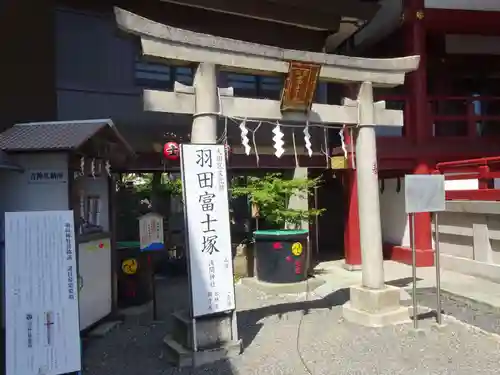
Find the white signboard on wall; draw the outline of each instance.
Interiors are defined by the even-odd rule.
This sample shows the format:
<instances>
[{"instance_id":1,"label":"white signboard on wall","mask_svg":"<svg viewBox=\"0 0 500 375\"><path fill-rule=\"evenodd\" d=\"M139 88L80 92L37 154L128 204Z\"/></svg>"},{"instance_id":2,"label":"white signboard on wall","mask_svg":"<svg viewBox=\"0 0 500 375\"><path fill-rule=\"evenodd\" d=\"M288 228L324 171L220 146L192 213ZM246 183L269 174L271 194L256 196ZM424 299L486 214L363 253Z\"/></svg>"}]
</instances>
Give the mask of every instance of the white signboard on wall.
<instances>
[{"instance_id":1,"label":"white signboard on wall","mask_svg":"<svg viewBox=\"0 0 500 375\"><path fill-rule=\"evenodd\" d=\"M192 311L194 317L204 316L220 312L233 310L235 306L229 211L225 150L223 145L208 145L182 144L181 149L181 165L188 246L190 278L192 298Z\"/></svg>"},{"instance_id":2,"label":"white signboard on wall","mask_svg":"<svg viewBox=\"0 0 500 375\"><path fill-rule=\"evenodd\" d=\"M67 183L68 179L68 171L63 169L53 170L47 170L28 170L27 172L28 182L31 184L54 184Z\"/></svg>"},{"instance_id":3,"label":"white signboard on wall","mask_svg":"<svg viewBox=\"0 0 500 375\"><path fill-rule=\"evenodd\" d=\"M55 375L81 371L81 365L77 276L73 211L39 211L37 212L9 212L5 214L5 256L6 268L5 272L6 324L6 375Z\"/></svg>"}]
</instances>

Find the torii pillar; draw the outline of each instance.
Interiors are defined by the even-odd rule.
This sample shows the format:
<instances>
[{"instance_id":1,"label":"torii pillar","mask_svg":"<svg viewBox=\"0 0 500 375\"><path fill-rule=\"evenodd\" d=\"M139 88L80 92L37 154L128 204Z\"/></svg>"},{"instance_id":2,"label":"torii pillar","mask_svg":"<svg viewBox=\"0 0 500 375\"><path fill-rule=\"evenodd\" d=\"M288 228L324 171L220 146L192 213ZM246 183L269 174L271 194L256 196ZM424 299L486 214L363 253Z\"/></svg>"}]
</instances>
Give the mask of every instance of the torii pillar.
<instances>
[{"instance_id":1,"label":"torii pillar","mask_svg":"<svg viewBox=\"0 0 500 375\"><path fill-rule=\"evenodd\" d=\"M204 144L217 144L217 124L219 108L217 90L217 68L215 64L207 63L200 63L197 67L194 76L193 85L196 104L196 112L193 117L193 121L191 133L191 143Z\"/></svg>"},{"instance_id":2,"label":"torii pillar","mask_svg":"<svg viewBox=\"0 0 500 375\"><path fill-rule=\"evenodd\" d=\"M382 243L377 156L376 152L375 109L378 104L373 102L373 88L371 82L363 82L359 87L357 98L357 104L359 116L355 150L359 221L362 268L362 285L350 288L350 301L343 306L343 315L346 320L367 326L374 327L396 324L408 321L409 316L407 307L400 306L400 289L385 284ZM348 104L352 105L352 101L347 100Z\"/></svg>"}]
</instances>

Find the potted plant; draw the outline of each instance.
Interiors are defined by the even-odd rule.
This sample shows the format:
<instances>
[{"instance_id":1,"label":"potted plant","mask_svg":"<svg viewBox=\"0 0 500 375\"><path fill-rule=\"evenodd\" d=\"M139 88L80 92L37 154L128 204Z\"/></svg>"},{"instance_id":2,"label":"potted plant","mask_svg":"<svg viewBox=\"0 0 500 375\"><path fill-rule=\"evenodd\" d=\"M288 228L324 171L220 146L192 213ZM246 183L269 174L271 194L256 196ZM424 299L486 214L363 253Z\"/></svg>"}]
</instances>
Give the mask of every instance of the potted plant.
<instances>
[{"instance_id":1,"label":"potted plant","mask_svg":"<svg viewBox=\"0 0 500 375\"><path fill-rule=\"evenodd\" d=\"M271 173L261 177L250 177L245 180L240 179L234 182L231 191L232 197L247 196L253 212L259 219L263 220L267 227L272 229L254 231L254 248L256 271L257 278L261 281L276 283L287 283L303 281L307 278L308 264L309 260L308 229L303 227L315 217L322 214L324 209L294 208L290 201L304 199L308 201L309 196L313 194L315 188L321 184L321 178L309 179L287 179L278 173Z\"/></svg>"}]
</instances>

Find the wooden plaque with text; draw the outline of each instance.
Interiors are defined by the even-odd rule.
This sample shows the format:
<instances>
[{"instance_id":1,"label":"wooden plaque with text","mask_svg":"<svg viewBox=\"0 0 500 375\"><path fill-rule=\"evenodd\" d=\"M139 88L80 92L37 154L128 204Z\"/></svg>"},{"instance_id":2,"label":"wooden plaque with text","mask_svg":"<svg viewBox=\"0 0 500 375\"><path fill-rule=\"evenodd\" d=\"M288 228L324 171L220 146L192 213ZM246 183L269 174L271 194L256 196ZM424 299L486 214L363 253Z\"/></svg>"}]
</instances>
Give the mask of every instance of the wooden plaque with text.
<instances>
[{"instance_id":1,"label":"wooden plaque with text","mask_svg":"<svg viewBox=\"0 0 500 375\"><path fill-rule=\"evenodd\" d=\"M306 112L310 110L316 90L319 75L321 66L318 64L307 63L293 61L289 63L289 69L281 99L281 111L295 111Z\"/></svg>"}]
</instances>

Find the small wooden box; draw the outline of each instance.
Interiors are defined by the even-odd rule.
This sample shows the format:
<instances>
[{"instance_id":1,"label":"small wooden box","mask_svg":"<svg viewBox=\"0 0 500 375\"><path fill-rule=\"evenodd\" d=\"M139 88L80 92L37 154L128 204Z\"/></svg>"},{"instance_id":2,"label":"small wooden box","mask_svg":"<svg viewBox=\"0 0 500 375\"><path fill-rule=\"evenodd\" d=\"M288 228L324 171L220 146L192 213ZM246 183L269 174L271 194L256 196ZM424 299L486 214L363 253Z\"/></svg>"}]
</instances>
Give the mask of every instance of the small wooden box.
<instances>
[{"instance_id":1,"label":"small wooden box","mask_svg":"<svg viewBox=\"0 0 500 375\"><path fill-rule=\"evenodd\" d=\"M331 169L337 170L342 169L348 169L348 160L343 156L335 156L331 157Z\"/></svg>"}]
</instances>

